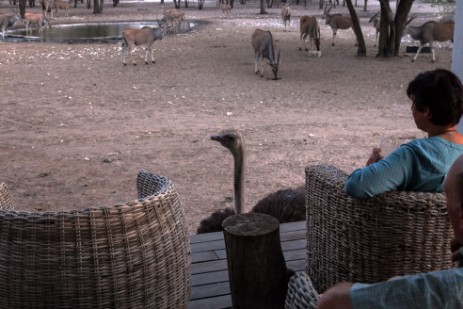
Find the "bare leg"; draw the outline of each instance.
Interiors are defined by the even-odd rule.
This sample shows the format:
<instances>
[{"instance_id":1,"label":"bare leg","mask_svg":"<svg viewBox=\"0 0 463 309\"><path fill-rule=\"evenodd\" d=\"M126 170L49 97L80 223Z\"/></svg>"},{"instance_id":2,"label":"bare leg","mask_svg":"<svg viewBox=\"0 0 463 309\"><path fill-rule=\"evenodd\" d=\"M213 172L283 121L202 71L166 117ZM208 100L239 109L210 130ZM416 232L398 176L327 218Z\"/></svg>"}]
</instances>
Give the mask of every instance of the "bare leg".
<instances>
[{"instance_id":1,"label":"bare leg","mask_svg":"<svg viewBox=\"0 0 463 309\"><path fill-rule=\"evenodd\" d=\"M421 44L418 49L416 54L412 61L414 61L412 62L416 61L417 58L421 51L424 46L424 44Z\"/></svg>"},{"instance_id":2,"label":"bare leg","mask_svg":"<svg viewBox=\"0 0 463 309\"><path fill-rule=\"evenodd\" d=\"M255 51L254 56L255 70L255 74L257 75L259 71L258 66L259 58L260 58L258 53L256 52Z\"/></svg>"}]
</instances>

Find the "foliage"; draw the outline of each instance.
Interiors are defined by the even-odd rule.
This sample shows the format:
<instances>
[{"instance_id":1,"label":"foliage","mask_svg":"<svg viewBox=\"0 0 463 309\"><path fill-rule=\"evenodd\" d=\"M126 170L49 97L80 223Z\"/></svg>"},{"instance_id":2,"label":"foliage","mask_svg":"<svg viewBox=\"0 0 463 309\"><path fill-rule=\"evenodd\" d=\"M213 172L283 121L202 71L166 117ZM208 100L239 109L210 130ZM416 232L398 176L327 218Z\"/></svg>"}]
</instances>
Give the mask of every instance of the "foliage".
<instances>
[{"instance_id":1,"label":"foliage","mask_svg":"<svg viewBox=\"0 0 463 309\"><path fill-rule=\"evenodd\" d=\"M442 13L447 14L451 14L455 12L456 2L455 0L421 0L421 2L426 3L428 3L434 6L437 6Z\"/></svg>"}]
</instances>

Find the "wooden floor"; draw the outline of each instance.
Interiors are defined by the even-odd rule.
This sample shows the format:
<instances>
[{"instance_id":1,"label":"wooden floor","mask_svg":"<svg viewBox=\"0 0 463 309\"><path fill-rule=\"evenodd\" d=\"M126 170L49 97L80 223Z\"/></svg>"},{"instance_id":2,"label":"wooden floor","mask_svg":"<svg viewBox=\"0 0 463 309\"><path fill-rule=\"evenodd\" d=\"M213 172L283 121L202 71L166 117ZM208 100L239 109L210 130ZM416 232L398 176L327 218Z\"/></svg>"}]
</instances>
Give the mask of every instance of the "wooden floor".
<instances>
[{"instance_id":1,"label":"wooden floor","mask_svg":"<svg viewBox=\"0 0 463 309\"><path fill-rule=\"evenodd\" d=\"M218 232L204 234L194 235L190 238L192 254L192 292L188 309L209 309L232 308L232 303L229 288L227 264L225 248L223 236L223 232ZM280 224L281 243L287 267L295 271L301 271L305 270L306 251L306 224L304 220L299 222Z\"/></svg>"}]
</instances>

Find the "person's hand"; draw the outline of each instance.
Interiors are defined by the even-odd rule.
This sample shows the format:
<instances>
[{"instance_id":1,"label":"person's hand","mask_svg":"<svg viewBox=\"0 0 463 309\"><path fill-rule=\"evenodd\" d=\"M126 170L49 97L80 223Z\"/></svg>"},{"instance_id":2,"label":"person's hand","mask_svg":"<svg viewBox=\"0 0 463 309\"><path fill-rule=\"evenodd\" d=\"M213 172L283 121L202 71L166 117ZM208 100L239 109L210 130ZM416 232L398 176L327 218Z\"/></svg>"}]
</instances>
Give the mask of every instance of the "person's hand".
<instances>
[{"instance_id":1,"label":"person's hand","mask_svg":"<svg viewBox=\"0 0 463 309\"><path fill-rule=\"evenodd\" d=\"M366 166L368 166L381 160L384 157L381 154L381 149L376 147L374 147L372 152L366 164Z\"/></svg>"},{"instance_id":2,"label":"person's hand","mask_svg":"<svg viewBox=\"0 0 463 309\"><path fill-rule=\"evenodd\" d=\"M452 261L462 261L459 263L463 263L463 245L459 243L454 239L452 239L450 244L451 248L452 256Z\"/></svg>"}]
</instances>

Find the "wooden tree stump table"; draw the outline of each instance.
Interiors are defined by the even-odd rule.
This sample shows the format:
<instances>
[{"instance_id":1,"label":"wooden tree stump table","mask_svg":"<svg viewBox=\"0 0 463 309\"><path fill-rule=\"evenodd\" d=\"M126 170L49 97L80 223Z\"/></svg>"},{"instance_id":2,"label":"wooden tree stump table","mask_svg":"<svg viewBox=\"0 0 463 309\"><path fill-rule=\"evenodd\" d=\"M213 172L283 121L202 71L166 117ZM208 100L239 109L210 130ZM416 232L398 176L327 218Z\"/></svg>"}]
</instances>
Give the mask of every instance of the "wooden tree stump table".
<instances>
[{"instance_id":1,"label":"wooden tree stump table","mask_svg":"<svg viewBox=\"0 0 463 309\"><path fill-rule=\"evenodd\" d=\"M286 267L280 243L279 222L276 218L265 214L251 213L229 216L223 223L225 244L226 248L231 296L234 309L247 308L251 309L264 308L284 308L285 300L289 278L294 272Z\"/></svg>"}]
</instances>

